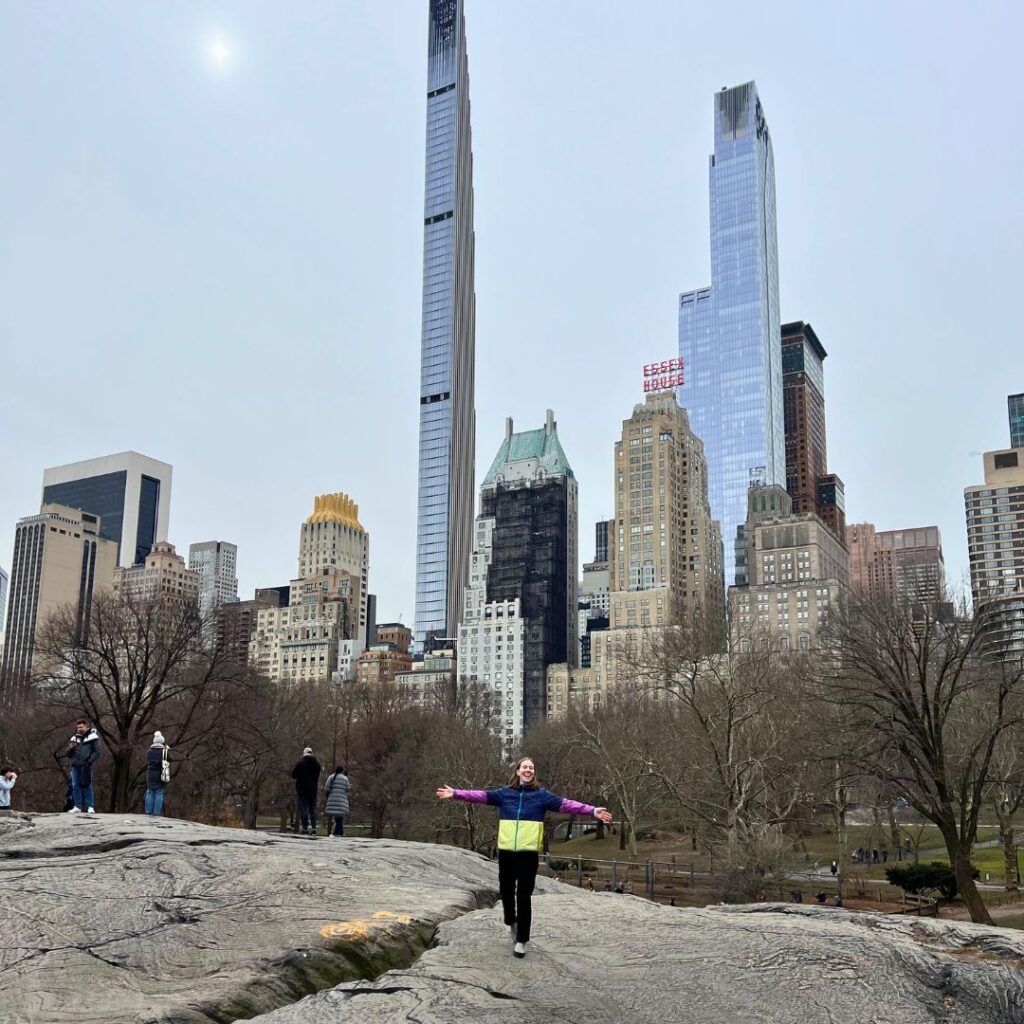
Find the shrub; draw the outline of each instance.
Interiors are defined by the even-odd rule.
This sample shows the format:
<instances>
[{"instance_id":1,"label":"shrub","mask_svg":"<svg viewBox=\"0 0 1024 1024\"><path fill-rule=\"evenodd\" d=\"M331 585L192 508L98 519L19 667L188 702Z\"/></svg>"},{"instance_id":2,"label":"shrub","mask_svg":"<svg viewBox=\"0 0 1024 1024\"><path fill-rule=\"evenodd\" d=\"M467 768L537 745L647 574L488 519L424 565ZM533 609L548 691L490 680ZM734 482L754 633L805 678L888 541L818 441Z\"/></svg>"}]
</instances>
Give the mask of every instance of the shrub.
<instances>
[{"instance_id":1,"label":"shrub","mask_svg":"<svg viewBox=\"0 0 1024 1024\"><path fill-rule=\"evenodd\" d=\"M925 864L907 864L886 868L885 874L889 882L912 894L937 892L950 902L957 897L957 883L955 873L950 866L936 861ZM971 877L979 877L978 869L973 869Z\"/></svg>"}]
</instances>

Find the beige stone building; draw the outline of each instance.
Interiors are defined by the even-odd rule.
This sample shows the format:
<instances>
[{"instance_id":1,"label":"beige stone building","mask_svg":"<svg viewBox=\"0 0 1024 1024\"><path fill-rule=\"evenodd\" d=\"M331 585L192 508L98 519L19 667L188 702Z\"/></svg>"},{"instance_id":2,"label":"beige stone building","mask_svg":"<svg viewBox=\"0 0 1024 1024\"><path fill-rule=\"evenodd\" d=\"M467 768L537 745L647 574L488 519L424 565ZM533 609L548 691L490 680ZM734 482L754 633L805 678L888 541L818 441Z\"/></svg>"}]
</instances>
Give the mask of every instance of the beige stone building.
<instances>
[{"instance_id":1,"label":"beige stone building","mask_svg":"<svg viewBox=\"0 0 1024 1024\"><path fill-rule=\"evenodd\" d=\"M121 597L134 602L160 602L184 606L193 604L198 608L201 579L199 572L188 569L184 558L176 552L174 545L166 541L159 541L153 545L151 550L142 563L124 568L118 568L114 575L114 589Z\"/></svg>"},{"instance_id":2,"label":"beige stone building","mask_svg":"<svg viewBox=\"0 0 1024 1024\"><path fill-rule=\"evenodd\" d=\"M358 520L358 508L347 495L338 493L315 497L313 511L301 528L298 563L300 576L290 582L288 606L258 609L256 629L249 644L249 660L260 672L276 680L316 681L352 679L366 633L368 561L368 536Z\"/></svg>"},{"instance_id":3,"label":"beige stone building","mask_svg":"<svg viewBox=\"0 0 1024 1024\"><path fill-rule=\"evenodd\" d=\"M408 701L419 706L434 706L441 702L444 696L453 692L457 684L457 661L455 647L438 649L425 654L422 660L414 662L408 670L397 672L394 681L396 686Z\"/></svg>"},{"instance_id":4,"label":"beige stone building","mask_svg":"<svg viewBox=\"0 0 1024 1024\"><path fill-rule=\"evenodd\" d=\"M112 586L117 563L118 543L100 536L101 517L76 509L53 503L43 505L39 514L22 519L17 523L10 579L5 644L0 669L0 693L26 685L34 672L46 671L34 658L37 632L56 608L74 606L82 631L87 628L93 595Z\"/></svg>"},{"instance_id":5,"label":"beige stone building","mask_svg":"<svg viewBox=\"0 0 1024 1024\"><path fill-rule=\"evenodd\" d=\"M722 539L718 522L711 517L703 442L690 429L688 417L672 391L650 393L623 424L621 440L615 444L614 517L609 527L608 554L610 579L609 629L590 633L590 668L563 671L564 666L554 666L548 680L554 688L548 713L558 715L560 698L566 706L575 699L593 705L606 689L633 682L636 675L635 659L650 646L656 633L699 617L703 624L702 644L712 651L725 648L725 613Z\"/></svg>"},{"instance_id":6,"label":"beige stone building","mask_svg":"<svg viewBox=\"0 0 1024 1024\"><path fill-rule=\"evenodd\" d=\"M341 492L317 496L314 501L314 511L301 527L299 562L299 576L303 578L314 575L323 568L334 567L354 577L359 584L353 597L356 620L351 657L353 662L367 646L367 622L369 537L358 518L358 505L347 495Z\"/></svg>"},{"instance_id":7,"label":"beige stone building","mask_svg":"<svg viewBox=\"0 0 1024 1024\"><path fill-rule=\"evenodd\" d=\"M826 620L830 609L836 608L849 594L849 567L847 550L842 542L815 512L794 513L792 497L780 486L752 488L749 492L746 526L748 585L729 587L730 640L733 651L747 649L753 642L768 642L785 651L809 650L816 645L818 631Z\"/></svg>"}]
</instances>

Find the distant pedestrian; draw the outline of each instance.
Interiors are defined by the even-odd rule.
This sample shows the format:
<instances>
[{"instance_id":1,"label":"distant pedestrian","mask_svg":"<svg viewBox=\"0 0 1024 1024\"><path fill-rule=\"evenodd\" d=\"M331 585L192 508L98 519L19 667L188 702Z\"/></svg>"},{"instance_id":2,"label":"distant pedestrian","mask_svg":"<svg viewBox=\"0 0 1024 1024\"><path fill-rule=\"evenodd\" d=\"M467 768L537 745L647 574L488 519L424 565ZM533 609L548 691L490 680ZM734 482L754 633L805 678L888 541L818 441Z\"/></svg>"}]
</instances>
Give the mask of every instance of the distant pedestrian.
<instances>
[{"instance_id":1,"label":"distant pedestrian","mask_svg":"<svg viewBox=\"0 0 1024 1024\"><path fill-rule=\"evenodd\" d=\"M317 805L320 775L322 771L321 766L314 756L312 748L307 746L303 751L303 755L292 770L291 776L295 781L299 817L303 834L310 834L310 828L315 836L317 828Z\"/></svg>"},{"instance_id":2,"label":"distant pedestrian","mask_svg":"<svg viewBox=\"0 0 1024 1024\"><path fill-rule=\"evenodd\" d=\"M332 836L344 836L344 822L349 813L349 797L350 781L346 774L344 766L336 766L333 773L327 778L324 789L325 803L325 815L334 818Z\"/></svg>"},{"instance_id":3,"label":"distant pedestrian","mask_svg":"<svg viewBox=\"0 0 1024 1024\"><path fill-rule=\"evenodd\" d=\"M879 852L877 848L872 849L872 863L877 864L879 863Z\"/></svg>"},{"instance_id":4,"label":"distant pedestrian","mask_svg":"<svg viewBox=\"0 0 1024 1024\"><path fill-rule=\"evenodd\" d=\"M93 784L93 769L100 756L100 743L98 734L89 721L83 718L76 722L75 733L70 737L68 751L61 756L70 760L73 805L67 813L95 813L95 802Z\"/></svg>"},{"instance_id":5,"label":"distant pedestrian","mask_svg":"<svg viewBox=\"0 0 1024 1024\"><path fill-rule=\"evenodd\" d=\"M532 920L532 897L543 841L543 824L546 812L595 817L608 824L613 816L605 809L560 797L537 785L535 764L530 757L519 758L506 786L490 790L455 790L448 786L439 787L435 793L440 800L454 798L473 803L488 804L499 808L498 854L499 882L505 924L510 928L514 957L521 958L525 956Z\"/></svg>"},{"instance_id":6,"label":"distant pedestrian","mask_svg":"<svg viewBox=\"0 0 1024 1024\"><path fill-rule=\"evenodd\" d=\"M11 767L4 767L0 772L0 811L9 811L11 806L11 792L17 780L17 772Z\"/></svg>"},{"instance_id":7,"label":"distant pedestrian","mask_svg":"<svg viewBox=\"0 0 1024 1024\"><path fill-rule=\"evenodd\" d=\"M611 881L605 881L602 891L607 892L612 892L612 886Z\"/></svg>"},{"instance_id":8,"label":"distant pedestrian","mask_svg":"<svg viewBox=\"0 0 1024 1024\"><path fill-rule=\"evenodd\" d=\"M624 894L624 891L622 883L618 883L614 889L615 894Z\"/></svg>"},{"instance_id":9,"label":"distant pedestrian","mask_svg":"<svg viewBox=\"0 0 1024 1024\"><path fill-rule=\"evenodd\" d=\"M147 752L147 767L145 804L144 813L152 816L162 816L165 788L170 779L171 753L160 730L155 732L152 744Z\"/></svg>"},{"instance_id":10,"label":"distant pedestrian","mask_svg":"<svg viewBox=\"0 0 1024 1024\"><path fill-rule=\"evenodd\" d=\"M590 892L594 892L595 888L594 883L592 879L588 877L585 883L584 887L586 891Z\"/></svg>"},{"instance_id":11,"label":"distant pedestrian","mask_svg":"<svg viewBox=\"0 0 1024 1024\"><path fill-rule=\"evenodd\" d=\"M835 877L838 871L838 865L836 860L832 860L830 868L831 874Z\"/></svg>"},{"instance_id":12,"label":"distant pedestrian","mask_svg":"<svg viewBox=\"0 0 1024 1024\"><path fill-rule=\"evenodd\" d=\"M882 862L887 864L888 856L888 849L883 847L882 851Z\"/></svg>"}]
</instances>

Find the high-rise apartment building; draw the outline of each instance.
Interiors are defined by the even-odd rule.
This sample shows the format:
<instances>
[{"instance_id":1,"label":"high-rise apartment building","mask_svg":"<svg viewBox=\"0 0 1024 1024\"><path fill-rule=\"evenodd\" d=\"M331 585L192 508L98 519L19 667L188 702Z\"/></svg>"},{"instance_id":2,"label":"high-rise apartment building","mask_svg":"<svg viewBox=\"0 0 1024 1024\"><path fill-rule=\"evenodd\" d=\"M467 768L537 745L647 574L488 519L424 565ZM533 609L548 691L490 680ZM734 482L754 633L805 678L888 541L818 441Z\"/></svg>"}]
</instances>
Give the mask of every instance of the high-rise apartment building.
<instances>
[{"instance_id":1,"label":"high-rise apartment building","mask_svg":"<svg viewBox=\"0 0 1024 1024\"><path fill-rule=\"evenodd\" d=\"M9 576L6 570L0 567L0 635L3 634L6 617L7 602L8 596Z\"/></svg>"},{"instance_id":2,"label":"high-rise apartment building","mask_svg":"<svg viewBox=\"0 0 1024 1024\"><path fill-rule=\"evenodd\" d=\"M1024 393L1008 395L1008 413L1010 436L1010 448L1024 448Z\"/></svg>"},{"instance_id":3,"label":"high-rise apartment building","mask_svg":"<svg viewBox=\"0 0 1024 1024\"><path fill-rule=\"evenodd\" d=\"M27 685L34 671L46 671L35 659L36 639L48 616L59 607L72 606L76 609L79 634L84 634L88 628L94 594L112 586L117 559L117 542L104 538L99 516L57 504L44 504L39 514L21 519L16 526L14 550L11 567L6 635L0 674L0 688L6 697Z\"/></svg>"},{"instance_id":4,"label":"high-rise apartment building","mask_svg":"<svg viewBox=\"0 0 1024 1024\"><path fill-rule=\"evenodd\" d=\"M798 321L781 325L783 381L783 398L786 454L786 488L793 500L793 512L815 512L841 541L845 538L845 489L842 481L836 474L828 474L823 362L828 354L810 324Z\"/></svg>"},{"instance_id":5,"label":"high-rise apartment building","mask_svg":"<svg viewBox=\"0 0 1024 1024\"><path fill-rule=\"evenodd\" d=\"M199 594L199 610L204 619L210 617L221 605L238 601L237 559L237 547L233 544L221 541L208 541L191 544L189 548L189 569L199 574L200 585Z\"/></svg>"},{"instance_id":6,"label":"high-rise apartment building","mask_svg":"<svg viewBox=\"0 0 1024 1024\"><path fill-rule=\"evenodd\" d=\"M748 583L728 589L730 640L733 651L745 651L753 644L768 642L783 651L808 650L816 645L816 638L830 611L839 607L849 594L849 562L845 545L812 509L797 512L794 500L785 488L777 486L752 488L748 493L748 514L746 528Z\"/></svg>"},{"instance_id":7,"label":"high-rise apartment building","mask_svg":"<svg viewBox=\"0 0 1024 1024\"><path fill-rule=\"evenodd\" d=\"M846 543L849 553L850 581L851 589L858 598L878 598L928 604L945 600L945 568L939 527L931 526L889 531L876 531L873 523L849 524L846 528Z\"/></svg>"},{"instance_id":8,"label":"high-rise apartment building","mask_svg":"<svg viewBox=\"0 0 1024 1024\"><path fill-rule=\"evenodd\" d=\"M687 380L679 396L688 411L693 432L702 439L708 467L712 516L719 520L726 549L725 576L728 583L734 582L737 557L742 561L746 548L742 533L746 518L748 488L753 484L786 484L786 467L781 352L774 164L771 138L754 82L721 90L714 98L715 129L714 152L710 158L711 285L679 296L679 347Z\"/></svg>"},{"instance_id":9,"label":"high-rise apartment building","mask_svg":"<svg viewBox=\"0 0 1024 1024\"><path fill-rule=\"evenodd\" d=\"M578 500L576 480L559 441L553 414L549 409L544 428L514 434L511 420L506 420L506 436L482 484L470 575L458 641L460 678L490 688L501 705L498 730L508 744L546 716L546 670L552 662L576 663L576 582L578 546Z\"/></svg>"},{"instance_id":10,"label":"high-rise apartment building","mask_svg":"<svg viewBox=\"0 0 1024 1024\"><path fill-rule=\"evenodd\" d=\"M103 537L118 544L118 564L123 567L141 563L156 542L167 540L172 478L172 467L166 463L129 451L44 470L42 498L44 504L57 503L98 516L102 525Z\"/></svg>"},{"instance_id":11,"label":"high-rise apartment building","mask_svg":"<svg viewBox=\"0 0 1024 1024\"><path fill-rule=\"evenodd\" d=\"M358 683L365 685L375 685L394 682L397 673L410 671L412 667L412 655L407 651L400 651L389 643L382 643L373 646L362 653L355 662L355 676Z\"/></svg>"},{"instance_id":12,"label":"high-rise apartment building","mask_svg":"<svg viewBox=\"0 0 1024 1024\"><path fill-rule=\"evenodd\" d=\"M429 0L429 19L425 201L417 528L415 638L420 651L431 637L455 637L472 546L475 448L475 315L472 159L468 68L463 0Z\"/></svg>"},{"instance_id":13,"label":"high-rise apartment building","mask_svg":"<svg viewBox=\"0 0 1024 1024\"><path fill-rule=\"evenodd\" d=\"M273 588L257 590L253 599L230 602L220 605L216 611L216 638L218 646L223 650L229 659L239 664L247 663L249 656L249 646L258 625L258 614L261 609L282 607L288 601L282 601L279 591Z\"/></svg>"},{"instance_id":14,"label":"high-rise apartment building","mask_svg":"<svg viewBox=\"0 0 1024 1024\"><path fill-rule=\"evenodd\" d=\"M201 576L198 572L188 569L185 559L177 553L174 545L164 541L155 543L143 563L127 567L119 567L114 574L114 591L126 599L135 602L157 602L198 608Z\"/></svg>"},{"instance_id":15,"label":"high-rise apartment building","mask_svg":"<svg viewBox=\"0 0 1024 1024\"><path fill-rule=\"evenodd\" d=\"M1005 658L1024 659L1024 446L984 453L984 484L968 487L964 491L972 593L975 613L985 624L986 646L991 652Z\"/></svg>"},{"instance_id":16,"label":"high-rise apartment building","mask_svg":"<svg viewBox=\"0 0 1024 1024\"><path fill-rule=\"evenodd\" d=\"M355 593L356 631L352 638L356 647L351 655L356 659L366 646L369 549L369 536L358 519L358 505L344 493L316 496L314 511L301 528L299 563L299 577L304 578L312 576L323 568L336 567L356 578L359 582Z\"/></svg>"},{"instance_id":17,"label":"high-rise apartment building","mask_svg":"<svg viewBox=\"0 0 1024 1024\"><path fill-rule=\"evenodd\" d=\"M341 681L354 678L356 662L365 647L369 536L358 520L358 506L344 493L316 496L313 512L301 526L298 563L300 575L286 588L272 588L274 592L287 595L287 605L258 609L256 628L249 645L249 662L273 680L320 681Z\"/></svg>"},{"instance_id":18,"label":"high-rise apartment building","mask_svg":"<svg viewBox=\"0 0 1024 1024\"><path fill-rule=\"evenodd\" d=\"M619 656L623 647L642 650L651 632L679 626L701 616L707 653L725 646L725 621L721 532L711 515L708 494L708 469L701 440L691 430L687 414L670 390L648 394L622 426L622 436L615 446L615 516L609 540L610 589L610 628L590 633L591 659L590 676L570 679L570 687L597 693L630 680L631 667Z\"/></svg>"}]
</instances>

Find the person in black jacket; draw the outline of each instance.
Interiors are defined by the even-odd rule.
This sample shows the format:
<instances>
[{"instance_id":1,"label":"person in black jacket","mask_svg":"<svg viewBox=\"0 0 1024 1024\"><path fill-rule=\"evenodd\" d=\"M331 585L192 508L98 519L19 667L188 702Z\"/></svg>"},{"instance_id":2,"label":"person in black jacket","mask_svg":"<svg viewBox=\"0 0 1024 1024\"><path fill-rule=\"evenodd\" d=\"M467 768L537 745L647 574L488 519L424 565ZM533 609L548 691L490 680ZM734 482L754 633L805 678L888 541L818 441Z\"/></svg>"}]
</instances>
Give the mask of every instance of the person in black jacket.
<instances>
[{"instance_id":1,"label":"person in black jacket","mask_svg":"<svg viewBox=\"0 0 1024 1024\"><path fill-rule=\"evenodd\" d=\"M80 719L76 724L76 730L70 739L68 751L62 757L70 759L74 806L67 813L85 812L89 814L95 814L92 778L93 767L100 756L100 741L96 731L87 719Z\"/></svg>"},{"instance_id":2,"label":"person in black jacket","mask_svg":"<svg viewBox=\"0 0 1024 1024\"><path fill-rule=\"evenodd\" d=\"M299 816L303 834L310 834L310 825L315 836L317 827L317 802L320 776L322 768L314 756L312 748L306 747L300 760L292 770L291 776L295 781Z\"/></svg>"},{"instance_id":3,"label":"person in black jacket","mask_svg":"<svg viewBox=\"0 0 1024 1024\"><path fill-rule=\"evenodd\" d=\"M146 791L144 812L148 815L161 816L163 811L163 802L166 783L163 770L165 762L169 763L171 759L171 754L162 734L159 730L154 733L153 742L147 753Z\"/></svg>"}]
</instances>

